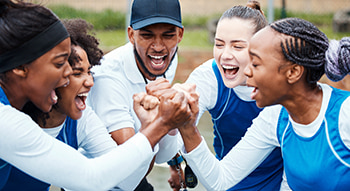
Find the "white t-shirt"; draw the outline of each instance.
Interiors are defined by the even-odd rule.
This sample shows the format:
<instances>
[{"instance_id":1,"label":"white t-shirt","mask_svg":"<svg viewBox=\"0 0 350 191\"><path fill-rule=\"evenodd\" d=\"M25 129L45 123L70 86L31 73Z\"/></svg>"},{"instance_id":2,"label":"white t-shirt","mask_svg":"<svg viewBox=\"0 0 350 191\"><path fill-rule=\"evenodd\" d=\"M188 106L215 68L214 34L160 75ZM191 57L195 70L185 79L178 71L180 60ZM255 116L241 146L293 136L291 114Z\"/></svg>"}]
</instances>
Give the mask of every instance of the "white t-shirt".
<instances>
[{"instance_id":1,"label":"white t-shirt","mask_svg":"<svg viewBox=\"0 0 350 191\"><path fill-rule=\"evenodd\" d=\"M111 137L103 123L98 117L91 107L87 106L83 112L81 118L77 120L77 136L78 148L82 153L90 158L98 157L112 150L118 145L115 142ZM116 186L121 189L116 188L112 190L130 190L130 191L134 190L142 179L147 173L148 169L144 169L144 171L137 170L126 179ZM64 122L60 126L53 128L42 128L45 132L54 137L57 137L64 125ZM64 190L69 190L68 188Z\"/></svg>"},{"instance_id":2,"label":"white t-shirt","mask_svg":"<svg viewBox=\"0 0 350 191\"><path fill-rule=\"evenodd\" d=\"M277 138L276 131L278 121L278 117L280 113L281 105L276 105L274 106L266 107L253 122L252 126L248 130L242 140L219 162L212 153L211 153L203 139L200 145L189 153L186 153L184 148L182 148L186 160L198 177L201 183L209 190L224 190L231 187L245 177L259 165L269 154L274 148L280 146ZM321 86L323 93L323 97L321 109L319 115L312 123L305 125L299 124L295 122L290 118L294 130L299 136L306 137L311 137L317 132L323 120L331 94L332 90L327 84L318 84ZM345 145L350 149L350 124L348 120L350 116L350 98L347 98L342 105L339 117L339 131L342 139Z\"/></svg>"},{"instance_id":3,"label":"white t-shirt","mask_svg":"<svg viewBox=\"0 0 350 191\"><path fill-rule=\"evenodd\" d=\"M94 74L95 83L90 92L88 98L88 103L93 109L105 124L109 132L112 132L123 128L130 127L134 128L137 133L141 126L140 122L133 109L133 100L132 96L136 93L145 92L146 83L142 75L137 66L134 55L133 45L130 42L106 54L101 61L101 65L92 67L92 71L96 74ZM176 136L165 135L159 143L159 151L156 157L156 162L161 163L165 162L172 158L177 153ZM176 54L168 70L165 74L166 77L171 83L174 78L177 66L177 56Z\"/></svg>"},{"instance_id":4,"label":"white t-shirt","mask_svg":"<svg viewBox=\"0 0 350 191\"><path fill-rule=\"evenodd\" d=\"M48 183L73 190L107 190L117 185L134 173L146 171L155 154L152 149L147 138L142 133L138 133L125 143L102 156L92 159L88 159L71 147L56 139L44 132L30 117L10 106L6 106L0 103L0 119L1 123L0 130L0 158L22 170L32 176Z\"/></svg>"}]
</instances>

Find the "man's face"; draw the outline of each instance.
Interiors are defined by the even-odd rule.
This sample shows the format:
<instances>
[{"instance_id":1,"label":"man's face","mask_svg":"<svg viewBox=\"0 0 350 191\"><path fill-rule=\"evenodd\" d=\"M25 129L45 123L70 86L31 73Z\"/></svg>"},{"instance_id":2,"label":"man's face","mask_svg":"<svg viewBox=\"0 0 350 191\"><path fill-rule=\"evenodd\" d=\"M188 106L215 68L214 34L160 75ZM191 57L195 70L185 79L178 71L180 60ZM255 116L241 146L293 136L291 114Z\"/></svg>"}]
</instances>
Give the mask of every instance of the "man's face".
<instances>
[{"instance_id":1,"label":"man's face","mask_svg":"<svg viewBox=\"0 0 350 191\"><path fill-rule=\"evenodd\" d=\"M139 60L135 57L138 67L145 77L150 80L154 80L156 76L159 76L165 73L169 66L173 57L176 52L178 43L182 40L183 34L183 29L170 24L160 23L147 26L138 30L133 30L130 26L128 29L128 34L130 42L134 45L135 50L139 57Z\"/></svg>"}]
</instances>

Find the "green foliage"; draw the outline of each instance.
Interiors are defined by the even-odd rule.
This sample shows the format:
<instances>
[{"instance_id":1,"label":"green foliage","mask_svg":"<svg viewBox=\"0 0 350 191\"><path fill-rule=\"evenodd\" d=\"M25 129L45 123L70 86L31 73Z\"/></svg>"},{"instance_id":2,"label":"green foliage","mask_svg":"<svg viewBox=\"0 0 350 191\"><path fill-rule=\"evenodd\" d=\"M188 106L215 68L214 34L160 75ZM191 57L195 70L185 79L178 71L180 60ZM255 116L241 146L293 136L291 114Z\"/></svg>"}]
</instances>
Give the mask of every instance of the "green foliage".
<instances>
[{"instance_id":1,"label":"green foliage","mask_svg":"<svg viewBox=\"0 0 350 191\"><path fill-rule=\"evenodd\" d=\"M103 11L97 12L96 11L75 9L71 7L64 5L54 5L56 6L51 6L49 7L58 17L62 19L79 18L85 19L87 21L93 24L95 29L99 30L120 29L124 29L125 27L125 14L115 11L113 11L109 9Z\"/></svg>"}]
</instances>

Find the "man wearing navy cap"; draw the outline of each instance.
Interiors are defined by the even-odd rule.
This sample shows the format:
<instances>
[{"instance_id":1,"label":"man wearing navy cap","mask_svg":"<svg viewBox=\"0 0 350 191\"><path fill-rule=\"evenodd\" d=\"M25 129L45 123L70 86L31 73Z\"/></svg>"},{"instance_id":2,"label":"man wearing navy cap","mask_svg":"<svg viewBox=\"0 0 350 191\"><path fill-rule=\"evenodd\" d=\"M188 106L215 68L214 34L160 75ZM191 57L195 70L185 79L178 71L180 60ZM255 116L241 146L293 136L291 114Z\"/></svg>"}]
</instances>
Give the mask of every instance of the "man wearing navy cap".
<instances>
[{"instance_id":1,"label":"man wearing navy cap","mask_svg":"<svg viewBox=\"0 0 350 191\"><path fill-rule=\"evenodd\" d=\"M147 83L158 78L165 78L172 82L174 78L178 62L177 57L178 44L182 40L184 29L182 25L181 12L180 4L178 0L134 0L132 6L130 24L127 31L128 33L129 42L123 46L116 49L105 55L101 61L102 65L93 68L95 83L88 97L88 102L93 108L105 124L113 139L119 144L123 143L135 134L141 128L141 124L133 109L133 94L145 91L145 87ZM168 161L177 153L176 136L170 135L166 135L155 149L160 149L155 157L155 162L160 163ZM143 179L136 189L144 191L153 190L153 187L148 183L146 179ZM133 179L137 178L141 179L145 176L147 172L136 177L127 177L125 183L127 184L129 178ZM130 185L130 190L132 190L138 185Z\"/></svg>"}]
</instances>

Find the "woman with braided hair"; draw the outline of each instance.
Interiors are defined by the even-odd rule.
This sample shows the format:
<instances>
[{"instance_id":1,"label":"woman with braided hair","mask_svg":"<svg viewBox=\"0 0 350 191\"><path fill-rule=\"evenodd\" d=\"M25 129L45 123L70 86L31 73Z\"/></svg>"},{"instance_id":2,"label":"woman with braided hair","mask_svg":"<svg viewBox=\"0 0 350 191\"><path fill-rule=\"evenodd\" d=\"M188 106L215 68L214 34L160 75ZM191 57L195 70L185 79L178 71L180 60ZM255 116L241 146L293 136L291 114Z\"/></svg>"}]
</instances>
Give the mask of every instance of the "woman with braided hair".
<instances>
[{"instance_id":1,"label":"woman with braided hair","mask_svg":"<svg viewBox=\"0 0 350 191\"><path fill-rule=\"evenodd\" d=\"M179 128L185 145L184 156L202 184L209 190L224 190L238 183L259 165L276 147L280 147L284 161L285 179L289 183L281 186L281 190L289 189L288 185L292 190L346 190L350 188L350 124L348 120L350 116L350 92L340 90L318 82L324 72L331 80L339 80L349 73L350 57L350 38L344 38L339 41L333 41L329 42L325 34L308 21L296 18L287 18L273 23L256 33L250 41L249 52L253 62L245 69L245 73L248 77L247 84L255 89L251 92L251 98L255 100L258 107L266 107L260 113L239 143L220 161L212 155L196 127L190 125Z\"/></svg>"}]
</instances>

